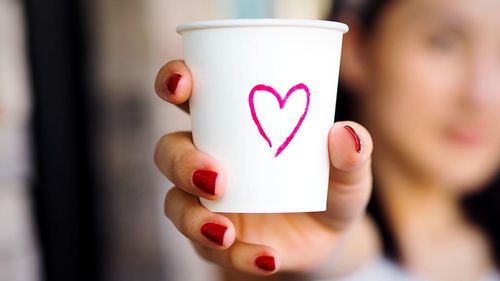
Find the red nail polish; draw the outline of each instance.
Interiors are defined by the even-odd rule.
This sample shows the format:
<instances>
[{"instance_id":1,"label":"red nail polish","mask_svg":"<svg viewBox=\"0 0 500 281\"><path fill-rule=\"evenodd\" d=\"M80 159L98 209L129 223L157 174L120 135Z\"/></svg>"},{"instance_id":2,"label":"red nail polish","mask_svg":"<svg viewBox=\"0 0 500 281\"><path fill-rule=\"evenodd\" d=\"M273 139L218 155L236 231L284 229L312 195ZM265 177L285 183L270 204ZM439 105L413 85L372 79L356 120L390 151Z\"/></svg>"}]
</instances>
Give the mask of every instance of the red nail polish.
<instances>
[{"instance_id":1,"label":"red nail polish","mask_svg":"<svg viewBox=\"0 0 500 281\"><path fill-rule=\"evenodd\" d=\"M182 75L177 73L175 73L171 75L166 82L166 85L167 93L172 95L174 94Z\"/></svg>"},{"instance_id":2,"label":"red nail polish","mask_svg":"<svg viewBox=\"0 0 500 281\"><path fill-rule=\"evenodd\" d=\"M206 238L215 243L222 246L223 244L224 235L227 229L227 227L226 226L214 223L205 223L201 228L201 232Z\"/></svg>"},{"instance_id":3,"label":"red nail polish","mask_svg":"<svg viewBox=\"0 0 500 281\"><path fill-rule=\"evenodd\" d=\"M270 256L259 256L255 261L256 265L261 269L267 271L274 271L275 269L275 262L274 257Z\"/></svg>"},{"instance_id":4,"label":"red nail polish","mask_svg":"<svg viewBox=\"0 0 500 281\"><path fill-rule=\"evenodd\" d=\"M353 139L355 143L355 148L357 153L363 152L362 151L364 147L364 146L358 135L356 133L353 128L347 125L345 125L344 128L349 132Z\"/></svg>"},{"instance_id":5,"label":"red nail polish","mask_svg":"<svg viewBox=\"0 0 500 281\"><path fill-rule=\"evenodd\" d=\"M194 185L198 188L209 194L214 195L215 195L215 187L216 181L218 174L215 172L207 170L197 170L193 173L192 180Z\"/></svg>"}]
</instances>

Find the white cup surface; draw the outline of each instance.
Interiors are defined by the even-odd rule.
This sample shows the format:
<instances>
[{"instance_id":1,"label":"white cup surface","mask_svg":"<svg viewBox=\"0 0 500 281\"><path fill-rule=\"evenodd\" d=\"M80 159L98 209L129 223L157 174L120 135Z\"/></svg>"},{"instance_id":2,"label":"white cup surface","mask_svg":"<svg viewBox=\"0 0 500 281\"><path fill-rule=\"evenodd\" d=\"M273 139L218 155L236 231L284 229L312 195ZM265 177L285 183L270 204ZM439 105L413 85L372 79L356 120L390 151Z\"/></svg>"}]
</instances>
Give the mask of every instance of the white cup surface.
<instances>
[{"instance_id":1,"label":"white cup surface","mask_svg":"<svg viewBox=\"0 0 500 281\"><path fill-rule=\"evenodd\" d=\"M176 30L183 36L184 58L193 78L193 93L189 101L194 143L199 150L212 156L223 166L226 177L227 185L224 195L216 201L200 199L203 205L215 212L260 213L311 212L325 210L328 190L329 162L327 142L329 130L333 125L343 32L347 32L347 26L341 23L313 20L257 19L253 20L242 19L199 22L180 25Z\"/></svg>"}]
</instances>

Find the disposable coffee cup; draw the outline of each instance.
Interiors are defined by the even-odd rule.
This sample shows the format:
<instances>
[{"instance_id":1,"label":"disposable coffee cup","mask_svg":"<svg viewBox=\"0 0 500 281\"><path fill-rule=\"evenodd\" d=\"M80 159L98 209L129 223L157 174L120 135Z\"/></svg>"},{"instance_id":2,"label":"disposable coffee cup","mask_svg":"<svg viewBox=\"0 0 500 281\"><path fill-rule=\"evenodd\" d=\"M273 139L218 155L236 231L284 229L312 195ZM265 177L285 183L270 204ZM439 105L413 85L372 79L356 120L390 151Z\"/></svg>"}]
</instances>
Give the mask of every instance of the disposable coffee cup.
<instances>
[{"instance_id":1,"label":"disposable coffee cup","mask_svg":"<svg viewBox=\"0 0 500 281\"><path fill-rule=\"evenodd\" d=\"M263 19L238 19L188 23L179 25L176 31L183 36L184 59L193 76L193 91L189 102L194 144L198 150L211 156L222 165L226 178L226 190L220 199L213 201L200 198L201 203L210 211L236 213L270 213L313 212L326 210L329 174L328 134L334 119L342 40L343 35L349 28L343 23L315 20Z\"/></svg>"}]
</instances>

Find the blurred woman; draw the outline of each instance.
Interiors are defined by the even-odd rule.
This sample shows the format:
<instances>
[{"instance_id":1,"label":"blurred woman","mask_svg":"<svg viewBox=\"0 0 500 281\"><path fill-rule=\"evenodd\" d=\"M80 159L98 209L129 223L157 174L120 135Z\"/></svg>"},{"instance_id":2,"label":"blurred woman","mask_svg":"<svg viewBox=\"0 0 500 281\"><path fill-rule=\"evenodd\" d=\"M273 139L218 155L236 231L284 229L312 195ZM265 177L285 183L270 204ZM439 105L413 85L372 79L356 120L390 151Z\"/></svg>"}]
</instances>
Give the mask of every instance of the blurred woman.
<instances>
[{"instance_id":1,"label":"blurred woman","mask_svg":"<svg viewBox=\"0 0 500 281\"><path fill-rule=\"evenodd\" d=\"M500 158L500 2L495 0L336 1L331 18L347 23L351 28L344 41L337 120L356 120L338 122L333 125L329 137L331 171L327 212L318 213L280 214L212 214L199 204L197 196L215 199L223 194L225 187L224 172L214 159L196 150L188 132L166 135L158 143L154 159L161 172L176 185L166 196L165 213L181 232L190 239L201 256L225 268L224 277L229 280L258 280L260 275L274 275L275 280L335 280L342 278L357 280L500 280L498 269L500 258L500 193L498 183ZM166 64L158 73L155 88L160 97L188 111L186 103L191 93L191 75L182 61L174 61ZM374 184L374 196L365 212Z\"/></svg>"}]
</instances>

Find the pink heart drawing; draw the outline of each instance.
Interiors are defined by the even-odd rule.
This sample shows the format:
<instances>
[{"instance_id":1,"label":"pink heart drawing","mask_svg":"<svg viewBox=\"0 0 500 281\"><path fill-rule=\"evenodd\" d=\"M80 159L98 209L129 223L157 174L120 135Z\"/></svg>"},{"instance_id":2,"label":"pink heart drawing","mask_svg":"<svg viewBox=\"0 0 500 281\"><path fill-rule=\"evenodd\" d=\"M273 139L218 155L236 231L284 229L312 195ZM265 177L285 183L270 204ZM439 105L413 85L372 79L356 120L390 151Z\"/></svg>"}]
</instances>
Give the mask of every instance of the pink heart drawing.
<instances>
[{"instance_id":1,"label":"pink heart drawing","mask_svg":"<svg viewBox=\"0 0 500 281\"><path fill-rule=\"evenodd\" d=\"M279 156L281 152L285 149L294 137L296 133L300 127L307 114L309 106L310 100L310 93L308 88L305 84L301 83L292 87L287 93L283 99L275 89L270 86L265 85L261 84L254 86L250 92L248 99L252 118L257 127L260 134L267 142L269 145L269 147L272 147L272 143L266 134L257 116L254 103L254 96L257 91L263 91L271 93L278 101L280 109L283 109L287 100L291 94L298 90L304 90L306 94L307 100L306 105L304 111L299 120L295 126L293 130L286 138L284 142L280 145L275 154L275 157Z\"/></svg>"}]
</instances>

